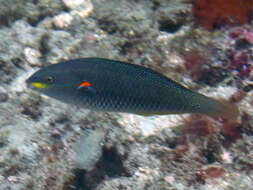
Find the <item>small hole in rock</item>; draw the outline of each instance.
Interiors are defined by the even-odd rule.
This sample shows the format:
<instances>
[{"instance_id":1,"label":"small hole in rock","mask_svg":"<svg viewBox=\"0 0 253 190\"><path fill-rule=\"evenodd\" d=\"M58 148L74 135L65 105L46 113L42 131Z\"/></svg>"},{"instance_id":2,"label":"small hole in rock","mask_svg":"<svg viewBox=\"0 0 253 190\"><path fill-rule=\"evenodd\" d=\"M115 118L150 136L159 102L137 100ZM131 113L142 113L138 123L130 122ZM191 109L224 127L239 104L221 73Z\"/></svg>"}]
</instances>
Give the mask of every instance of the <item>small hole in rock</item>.
<instances>
[{"instance_id":1,"label":"small hole in rock","mask_svg":"<svg viewBox=\"0 0 253 190\"><path fill-rule=\"evenodd\" d=\"M159 30L163 32L171 33L175 33L176 32L181 28L182 24L183 23L177 22L179 23L174 23L167 20L163 20L159 21Z\"/></svg>"}]
</instances>

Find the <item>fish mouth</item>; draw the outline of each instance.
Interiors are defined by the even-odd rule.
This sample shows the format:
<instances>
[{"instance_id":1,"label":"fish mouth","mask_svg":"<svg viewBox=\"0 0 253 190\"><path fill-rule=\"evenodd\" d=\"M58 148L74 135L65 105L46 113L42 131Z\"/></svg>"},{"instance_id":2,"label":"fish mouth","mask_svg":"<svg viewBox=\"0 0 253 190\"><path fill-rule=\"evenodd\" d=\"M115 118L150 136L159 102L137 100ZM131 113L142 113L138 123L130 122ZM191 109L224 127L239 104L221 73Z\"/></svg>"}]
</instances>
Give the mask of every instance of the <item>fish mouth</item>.
<instances>
[{"instance_id":1,"label":"fish mouth","mask_svg":"<svg viewBox=\"0 0 253 190\"><path fill-rule=\"evenodd\" d=\"M35 79L34 75L31 76L25 80L25 82L28 86L29 85L34 82L36 82L36 77Z\"/></svg>"},{"instance_id":2,"label":"fish mouth","mask_svg":"<svg viewBox=\"0 0 253 190\"><path fill-rule=\"evenodd\" d=\"M28 88L32 88L32 84L31 86L32 82L31 78L32 77L28 78L25 82Z\"/></svg>"},{"instance_id":3,"label":"fish mouth","mask_svg":"<svg viewBox=\"0 0 253 190\"><path fill-rule=\"evenodd\" d=\"M43 89L47 87L49 85L45 84L47 83L37 82L35 80L34 81L32 77L29 78L25 81L27 86L30 88L35 89Z\"/></svg>"},{"instance_id":4,"label":"fish mouth","mask_svg":"<svg viewBox=\"0 0 253 190\"><path fill-rule=\"evenodd\" d=\"M28 87L31 87L31 84L32 82L29 77L25 82Z\"/></svg>"},{"instance_id":5,"label":"fish mouth","mask_svg":"<svg viewBox=\"0 0 253 190\"><path fill-rule=\"evenodd\" d=\"M29 84L31 85L31 86L39 89L43 89L47 87L48 85L44 83L34 82L33 82Z\"/></svg>"}]
</instances>

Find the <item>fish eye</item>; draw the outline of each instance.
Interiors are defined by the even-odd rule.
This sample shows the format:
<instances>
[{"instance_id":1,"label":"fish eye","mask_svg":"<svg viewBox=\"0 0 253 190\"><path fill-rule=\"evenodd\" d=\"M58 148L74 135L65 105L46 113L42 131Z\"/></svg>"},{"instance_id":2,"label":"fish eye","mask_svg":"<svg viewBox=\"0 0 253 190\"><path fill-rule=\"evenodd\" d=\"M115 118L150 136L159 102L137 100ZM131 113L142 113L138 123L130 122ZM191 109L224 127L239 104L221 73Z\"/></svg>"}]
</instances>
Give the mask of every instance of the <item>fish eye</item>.
<instances>
[{"instance_id":1,"label":"fish eye","mask_svg":"<svg viewBox=\"0 0 253 190\"><path fill-rule=\"evenodd\" d=\"M53 81L53 77L49 76L47 78L46 76L46 80L48 83L52 83Z\"/></svg>"}]
</instances>

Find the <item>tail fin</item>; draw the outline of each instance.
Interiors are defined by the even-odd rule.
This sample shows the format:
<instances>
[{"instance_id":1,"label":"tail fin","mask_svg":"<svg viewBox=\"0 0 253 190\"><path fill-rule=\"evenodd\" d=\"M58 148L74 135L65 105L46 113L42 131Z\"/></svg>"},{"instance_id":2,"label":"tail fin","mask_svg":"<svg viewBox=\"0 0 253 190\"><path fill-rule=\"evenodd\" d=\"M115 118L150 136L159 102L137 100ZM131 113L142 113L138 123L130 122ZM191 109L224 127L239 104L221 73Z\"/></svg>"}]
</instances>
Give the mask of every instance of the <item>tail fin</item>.
<instances>
[{"instance_id":1,"label":"tail fin","mask_svg":"<svg viewBox=\"0 0 253 190\"><path fill-rule=\"evenodd\" d=\"M215 100L219 103L217 105L216 112L210 115L219 116L227 119L236 120L237 120L238 117L240 112L239 111L238 106L234 104L224 100L220 101Z\"/></svg>"},{"instance_id":2,"label":"tail fin","mask_svg":"<svg viewBox=\"0 0 253 190\"><path fill-rule=\"evenodd\" d=\"M212 116L221 117L225 119L233 120L237 120L239 115L239 111L238 106L226 100L217 100L203 95L199 95L198 97L196 96L200 103L200 109L199 113L207 114L208 115Z\"/></svg>"}]
</instances>

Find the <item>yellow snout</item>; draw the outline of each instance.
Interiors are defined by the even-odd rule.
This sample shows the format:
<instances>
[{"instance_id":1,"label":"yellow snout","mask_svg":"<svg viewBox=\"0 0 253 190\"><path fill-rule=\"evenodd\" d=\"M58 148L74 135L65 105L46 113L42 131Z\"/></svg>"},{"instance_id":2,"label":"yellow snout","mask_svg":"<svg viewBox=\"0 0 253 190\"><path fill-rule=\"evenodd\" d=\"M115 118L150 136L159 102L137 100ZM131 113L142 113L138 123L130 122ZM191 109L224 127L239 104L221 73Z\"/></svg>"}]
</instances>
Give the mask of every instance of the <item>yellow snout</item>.
<instances>
[{"instance_id":1,"label":"yellow snout","mask_svg":"<svg viewBox=\"0 0 253 190\"><path fill-rule=\"evenodd\" d=\"M47 84L43 83L34 82L30 84L33 85L31 86L42 89L47 87Z\"/></svg>"}]
</instances>

